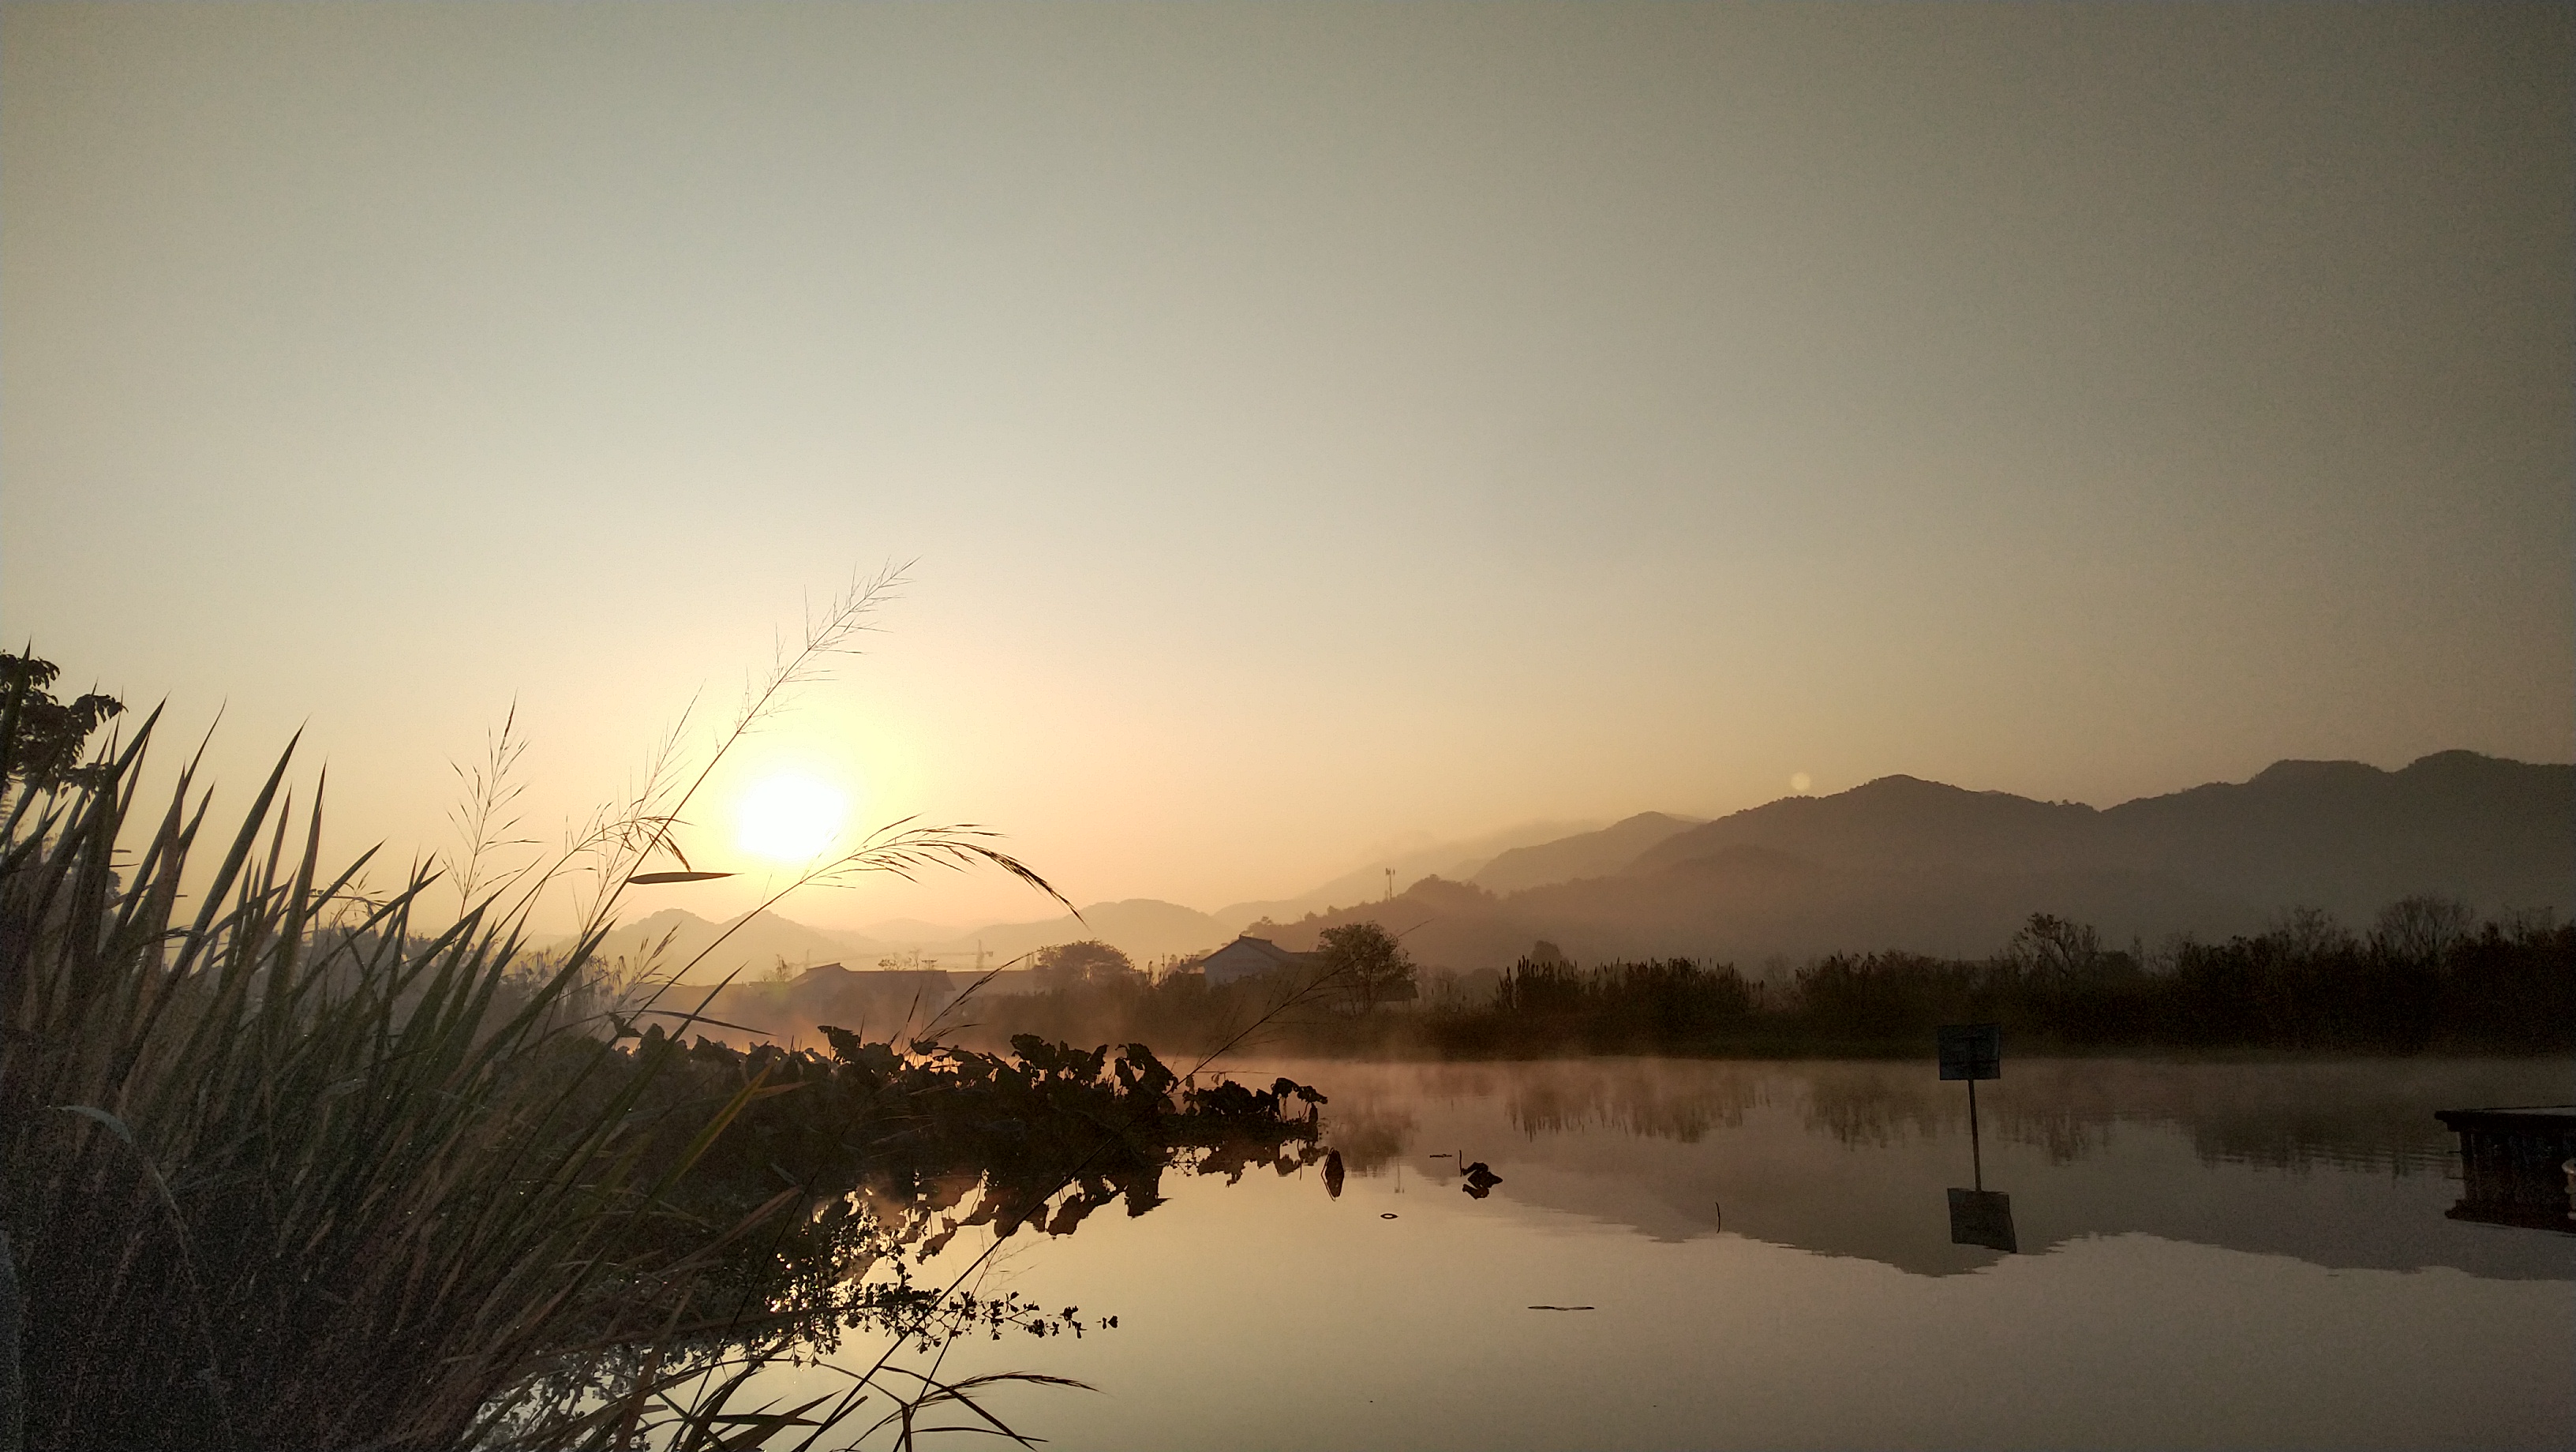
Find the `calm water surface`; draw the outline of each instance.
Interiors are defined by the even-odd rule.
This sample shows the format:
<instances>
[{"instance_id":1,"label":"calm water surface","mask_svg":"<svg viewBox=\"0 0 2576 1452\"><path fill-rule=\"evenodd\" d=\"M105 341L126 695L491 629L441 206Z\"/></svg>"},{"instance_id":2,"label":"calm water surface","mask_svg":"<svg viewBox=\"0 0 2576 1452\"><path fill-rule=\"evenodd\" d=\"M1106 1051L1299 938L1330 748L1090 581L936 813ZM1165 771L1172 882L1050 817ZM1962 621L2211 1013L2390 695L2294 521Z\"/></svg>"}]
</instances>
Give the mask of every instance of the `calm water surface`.
<instances>
[{"instance_id":1,"label":"calm water surface","mask_svg":"<svg viewBox=\"0 0 2576 1452\"><path fill-rule=\"evenodd\" d=\"M1593 1060L1514 1065L1238 1064L1238 1078L1286 1073L1331 1095L1326 1124L1351 1171L1336 1198L1319 1171L1166 1177L1166 1202L1133 1219L1105 1210L1062 1238L1021 1231L990 1264L984 1285L1121 1322L1083 1337L958 1342L941 1374L1021 1369L1079 1378L1099 1390L1002 1392L995 1410L1056 1448L1611 1448L1934 1446L2570 1446L2576 1431L2576 1236L2458 1221L2459 1167L2434 1108L2568 1101L2571 1066L2560 1061L2284 1064L2016 1061L1978 1091L1981 1153L1972 1158L1965 1090L1921 1065ZM2014 1253L1953 1240L1951 1189L2006 1195ZM1462 1192L1457 1155L1503 1177L1483 1199ZM766 1392L791 1397L818 1372L779 1368ZM929 1273L972 1259L979 1231L957 1237Z\"/></svg>"}]
</instances>

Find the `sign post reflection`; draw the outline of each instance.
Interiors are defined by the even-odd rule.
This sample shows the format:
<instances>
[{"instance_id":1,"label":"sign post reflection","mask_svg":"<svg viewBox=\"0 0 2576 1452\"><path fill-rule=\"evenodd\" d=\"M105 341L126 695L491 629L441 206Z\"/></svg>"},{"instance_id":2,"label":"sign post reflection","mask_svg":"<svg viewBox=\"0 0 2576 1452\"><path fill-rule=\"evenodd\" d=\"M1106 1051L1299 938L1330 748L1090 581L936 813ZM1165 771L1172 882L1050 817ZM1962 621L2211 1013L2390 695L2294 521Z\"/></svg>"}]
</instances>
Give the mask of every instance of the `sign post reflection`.
<instances>
[{"instance_id":1,"label":"sign post reflection","mask_svg":"<svg viewBox=\"0 0 2576 1452\"><path fill-rule=\"evenodd\" d=\"M2000 1026L1992 1023L1942 1026L1938 1030L1939 1077L1944 1081L1958 1080L1967 1082L1970 1113L1973 1188L1947 1190L1952 1242L2014 1253L2018 1248L2007 1194L1983 1190L1981 1148L1975 1085L1978 1080L2000 1078Z\"/></svg>"}]
</instances>

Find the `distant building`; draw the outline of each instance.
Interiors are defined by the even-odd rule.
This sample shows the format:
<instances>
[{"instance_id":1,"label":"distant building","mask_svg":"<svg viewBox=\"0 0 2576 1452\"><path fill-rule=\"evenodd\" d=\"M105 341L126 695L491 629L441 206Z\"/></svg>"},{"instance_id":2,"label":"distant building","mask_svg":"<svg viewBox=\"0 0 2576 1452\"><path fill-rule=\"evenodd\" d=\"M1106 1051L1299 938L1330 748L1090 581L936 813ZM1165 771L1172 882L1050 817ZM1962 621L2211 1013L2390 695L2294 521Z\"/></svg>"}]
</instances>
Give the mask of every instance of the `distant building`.
<instances>
[{"instance_id":1,"label":"distant building","mask_svg":"<svg viewBox=\"0 0 2576 1452\"><path fill-rule=\"evenodd\" d=\"M1207 955L1200 963L1210 988L1285 968L1310 968L1316 965L1316 954L1289 951L1264 938L1240 936L1235 940Z\"/></svg>"}]
</instances>

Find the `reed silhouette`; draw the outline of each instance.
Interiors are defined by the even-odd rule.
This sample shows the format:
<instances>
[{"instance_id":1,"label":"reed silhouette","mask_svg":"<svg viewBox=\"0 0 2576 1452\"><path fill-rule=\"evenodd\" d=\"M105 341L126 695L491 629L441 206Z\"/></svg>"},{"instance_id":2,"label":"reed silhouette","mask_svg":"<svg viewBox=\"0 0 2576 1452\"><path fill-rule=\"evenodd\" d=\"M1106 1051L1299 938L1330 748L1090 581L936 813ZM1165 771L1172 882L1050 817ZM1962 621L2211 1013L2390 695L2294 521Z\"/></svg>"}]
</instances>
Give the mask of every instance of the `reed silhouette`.
<instances>
[{"instance_id":1,"label":"reed silhouette","mask_svg":"<svg viewBox=\"0 0 2576 1452\"><path fill-rule=\"evenodd\" d=\"M35 722L51 669L12 668L0 728L0 1225L25 1333L0 1349L23 1392L8 1439L32 1447L452 1447L741 1446L762 1430L819 1436L869 1399L890 1416L867 1430L907 1443L948 1412L1014 1437L977 1400L998 1378L949 1380L885 1354L850 1374L856 1394L797 1409L733 1406L767 1358L835 1327L949 1339L975 1328L1082 1333L1083 1317L984 1299L965 1283L925 1291L850 1274L967 1197L999 1228L1031 1222L1065 1234L1112 1192L1148 1209L1159 1169L1295 1159L1315 1134L1312 1115L1281 1117L1279 1089L1168 1096L1173 1076L1136 1044L1114 1060L1032 1040L1007 1059L939 1045L937 1022L833 1041L830 1057L682 1042L706 1001L672 988L689 964L599 960L629 882L708 875L681 842L684 811L719 759L848 642L900 576L858 583L781 655L698 757L669 733L640 793L531 866L486 873L489 849L509 838L513 722L499 731L460 823L466 848L380 892L365 885L372 853L326 867L320 784L298 813L289 744L231 831L214 836L192 761L153 808L139 785L160 712L78 765ZM990 864L1063 901L977 827L895 823L796 883ZM574 945L551 958L529 953L530 906L566 882L587 889ZM460 903L445 926L430 897L452 888ZM72 722L83 740L117 713Z\"/></svg>"}]
</instances>

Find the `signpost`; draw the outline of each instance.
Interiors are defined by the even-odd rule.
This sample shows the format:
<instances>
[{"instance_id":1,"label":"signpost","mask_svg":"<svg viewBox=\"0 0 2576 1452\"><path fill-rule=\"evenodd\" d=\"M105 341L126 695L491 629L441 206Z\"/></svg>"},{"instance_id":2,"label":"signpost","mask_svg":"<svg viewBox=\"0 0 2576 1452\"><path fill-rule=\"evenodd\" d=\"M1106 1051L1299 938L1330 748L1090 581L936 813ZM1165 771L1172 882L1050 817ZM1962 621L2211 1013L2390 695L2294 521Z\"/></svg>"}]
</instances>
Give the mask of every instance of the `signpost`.
<instances>
[{"instance_id":1,"label":"signpost","mask_svg":"<svg viewBox=\"0 0 2576 1452\"><path fill-rule=\"evenodd\" d=\"M1962 1080L1973 1081L2000 1078L2000 1026L1996 1024L1944 1025L1937 1030L1940 1062L1940 1078L1945 1081Z\"/></svg>"},{"instance_id":2,"label":"signpost","mask_svg":"<svg viewBox=\"0 0 2576 1452\"><path fill-rule=\"evenodd\" d=\"M1942 1025L1937 1032L1940 1080L1964 1080L1968 1086L1971 1130L1973 1189L1950 1189L1948 1193L1953 1243L1978 1245L2011 1253L2017 1249L2007 1194L1983 1191L1981 1152L1975 1085L1978 1080L2000 1078L2000 1028L1999 1024Z\"/></svg>"},{"instance_id":3,"label":"signpost","mask_svg":"<svg viewBox=\"0 0 2576 1452\"><path fill-rule=\"evenodd\" d=\"M1981 1156L1976 1105L1975 1082L2000 1077L2000 1026L1995 1024L1945 1025L1937 1029L1940 1075L1942 1081L1963 1080L1967 1082L1971 1117L1972 1155L1981 1189Z\"/></svg>"}]
</instances>

